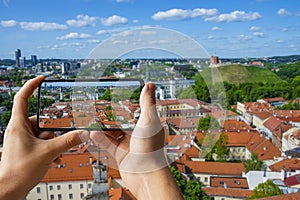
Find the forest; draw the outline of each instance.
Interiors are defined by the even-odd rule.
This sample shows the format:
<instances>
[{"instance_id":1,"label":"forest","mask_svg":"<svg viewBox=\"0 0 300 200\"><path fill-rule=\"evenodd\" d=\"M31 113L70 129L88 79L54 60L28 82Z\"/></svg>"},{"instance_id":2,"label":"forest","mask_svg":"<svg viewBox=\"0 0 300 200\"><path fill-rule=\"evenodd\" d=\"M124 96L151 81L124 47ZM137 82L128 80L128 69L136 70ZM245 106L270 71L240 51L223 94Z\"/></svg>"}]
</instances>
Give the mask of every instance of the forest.
<instances>
[{"instance_id":1,"label":"forest","mask_svg":"<svg viewBox=\"0 0 300 200\"><path fill-rule=\"evenodd\" d=\"M286 100L294 100L300 96L300 61L294 63L282 65L272 71L268 69L255 66L243 66L239 65L223 66L216 71L216 69L208 71L207 69L197 74L193 77L195 81L195 85L183 91L178 92L178 98L195 98L207 102L219 101L220 104L224 99L226 102L226 108L230 107L238 102L248 102L255 101L259 99L277 97L282 97ZM216 74L220 72L220 75Z\"/></svg>"}]
</instances>

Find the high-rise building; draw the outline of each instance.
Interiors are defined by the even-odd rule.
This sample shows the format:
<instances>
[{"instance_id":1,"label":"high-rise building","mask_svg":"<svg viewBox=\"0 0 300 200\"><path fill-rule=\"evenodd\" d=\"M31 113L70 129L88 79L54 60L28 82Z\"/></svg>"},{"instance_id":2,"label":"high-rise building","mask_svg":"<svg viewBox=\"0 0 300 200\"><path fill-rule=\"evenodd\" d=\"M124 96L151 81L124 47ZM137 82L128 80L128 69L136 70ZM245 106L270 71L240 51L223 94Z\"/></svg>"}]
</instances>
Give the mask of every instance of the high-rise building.
<instances>
[{"instance_id":1,"label":"high-rise building","mask_svg":"<svg viewBox=\"0 0 300 200\"><path fill-rule=\"evenodd\" d=\"M37 64L37 56L35 55L31 55L31 60L32 66L36 66Z\"/></svg>"},{"instance_id":2,"label":"high-rise building","mask_svg":"<svg viewBox=\"0 0 300 200\"><path fill-rule=\"evenodd\" d=\"M18 67L20 67L20 63L21 51L20 49L16 49L15 54L16 63L16 67L20 68Z\"/></svg>"}]
</instances>

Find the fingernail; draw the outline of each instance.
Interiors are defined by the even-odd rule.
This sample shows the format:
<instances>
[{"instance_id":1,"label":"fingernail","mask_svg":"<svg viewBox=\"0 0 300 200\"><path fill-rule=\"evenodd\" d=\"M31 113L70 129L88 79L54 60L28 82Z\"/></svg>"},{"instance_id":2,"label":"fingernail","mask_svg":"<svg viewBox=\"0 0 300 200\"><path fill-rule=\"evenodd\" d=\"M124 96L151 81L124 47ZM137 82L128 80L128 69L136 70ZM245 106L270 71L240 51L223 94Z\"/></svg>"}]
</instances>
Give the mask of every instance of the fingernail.
<instances>
[{"instance_id":1,"label":"fingernail","mask_svg":"<svg viewBox=\"0 0 300 200\"><path fill-rule=\"evenodd\" d=\"M85 142L89 140L90 138L90 132L86 130L84 130L80 133L80 137L83 142Z\"/></svg>"}]
</instances>

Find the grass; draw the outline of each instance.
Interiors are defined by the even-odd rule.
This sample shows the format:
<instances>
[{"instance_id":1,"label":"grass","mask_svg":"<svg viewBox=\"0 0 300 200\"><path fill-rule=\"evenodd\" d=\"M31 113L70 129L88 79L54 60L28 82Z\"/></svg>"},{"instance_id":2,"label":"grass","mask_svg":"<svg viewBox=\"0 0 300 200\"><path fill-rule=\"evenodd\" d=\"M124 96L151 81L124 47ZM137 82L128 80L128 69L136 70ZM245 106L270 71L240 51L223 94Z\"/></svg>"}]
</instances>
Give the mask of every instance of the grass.
<instances>
[{"instance_id":1,"label":"grass","mask_svg":"<svg viewBox=\"0 0 300 200\"><path fill-rule=\"evenodd\" d=\"M232 65L225 65L217 68L208 68L203 70L200 74L205 80L207 84L208 83L214 82L214 83L218 82L225 81L232 84L238 84L248 82L276 83L282 81L276 74L271 71L267 69L254 66Z\"/></svg>"}]
</instances>

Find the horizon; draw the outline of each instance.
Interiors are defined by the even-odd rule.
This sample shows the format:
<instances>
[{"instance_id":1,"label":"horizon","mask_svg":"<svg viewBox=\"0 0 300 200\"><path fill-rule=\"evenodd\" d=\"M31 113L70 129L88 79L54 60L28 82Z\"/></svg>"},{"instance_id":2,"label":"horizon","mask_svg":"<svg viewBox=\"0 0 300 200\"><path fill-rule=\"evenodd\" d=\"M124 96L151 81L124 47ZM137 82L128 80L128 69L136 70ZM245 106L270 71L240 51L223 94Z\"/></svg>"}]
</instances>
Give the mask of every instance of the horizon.
<instances>
[{"instance_id":1,"label":"horizon","mask_svg":"<svg viewBox=\"0 0 300 200\"><path fill-rule=\"evenodd\" d=\"M258 58L296 55L300 54L299 48L300 44L299 24L300 12L300 2L291 0L280 2L273 0L249 0L241 2L237 0L224 1L216 0L207 0L199 2L192 0L185 1L175 0L158 1L118 0L106 0L101 2L94 0L56 1L47 1L39 2L31 0L25 2L21 1L6 0L0 3L0 30L2 34L2 45L0 52L0 59L14 58L14 52L17 48L22 49L22 56L28 58L32 55L36 55L40 58L77 59L84 59L97 46L117 34L126 33L139 28L159 27L175 31L190 38L200 45L211 55L215 55L221 58ZM163 43L163 40L155 40L151 42ZM124 43L129 41L119 41Z\"/></svg>"}]
</instances>

